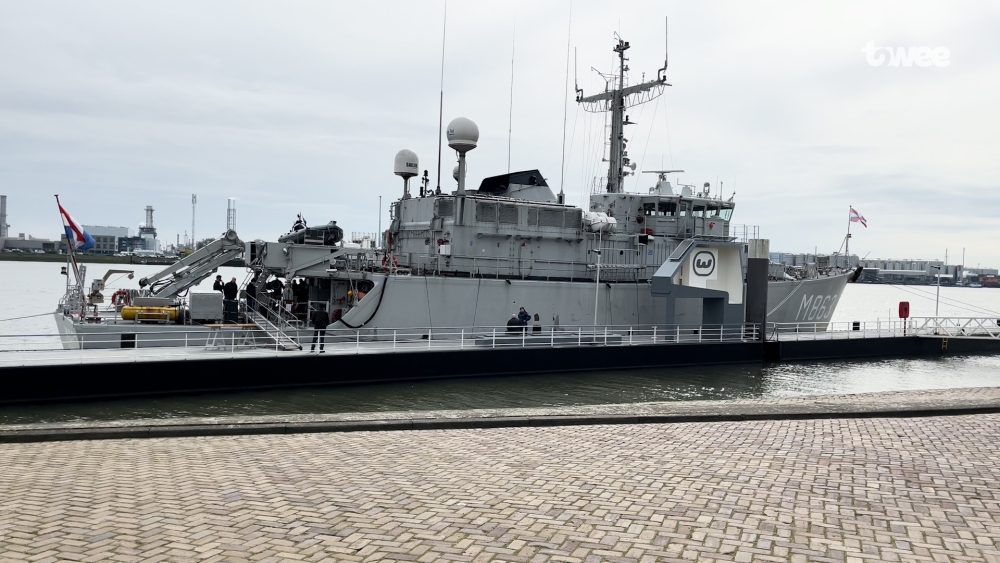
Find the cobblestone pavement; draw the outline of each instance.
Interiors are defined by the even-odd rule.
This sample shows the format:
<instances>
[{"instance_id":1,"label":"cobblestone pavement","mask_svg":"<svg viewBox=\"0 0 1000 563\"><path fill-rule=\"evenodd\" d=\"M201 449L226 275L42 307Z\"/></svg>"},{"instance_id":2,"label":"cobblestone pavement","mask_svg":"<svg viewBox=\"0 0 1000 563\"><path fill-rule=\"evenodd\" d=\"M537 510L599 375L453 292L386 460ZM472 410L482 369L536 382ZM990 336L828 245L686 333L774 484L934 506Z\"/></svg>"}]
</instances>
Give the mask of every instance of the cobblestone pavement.
<instances>
[{"instance_id":1,"label":"cobblestone pavement","mask_svg":"<svg viewBox=\"0 0 1000 563\"><path fill-rule=\"evenodd\" d=\"M1000 464L1000 414L921 418L843 419L276 435L0 444L0 561L415 561L907 561L1000 561Z\"/></svg>"}]
</instances>

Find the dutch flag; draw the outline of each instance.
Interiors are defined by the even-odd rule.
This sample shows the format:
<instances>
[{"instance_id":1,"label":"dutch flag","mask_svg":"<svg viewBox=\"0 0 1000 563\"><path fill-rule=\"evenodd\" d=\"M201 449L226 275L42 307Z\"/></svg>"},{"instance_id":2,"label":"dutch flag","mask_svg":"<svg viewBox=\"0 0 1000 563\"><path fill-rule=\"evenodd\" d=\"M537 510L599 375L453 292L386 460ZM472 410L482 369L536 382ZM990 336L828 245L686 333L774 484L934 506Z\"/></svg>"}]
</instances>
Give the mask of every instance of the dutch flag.
<instances>
[{"instance_id":1,"label":"dutch flag","mask_svg":"<svg viewBox=\"0 0 1000 563\"><path fill-rule=\"evenodd\" d=\"M867 229L867 223L865 218L861 215L852 207L850 207L850 222L860 222Z\"/></svg>"},{"instance_id":2,"label":"dutch flag","mask_svg":"<svg viewBox=\"0 0 1000 563\"><path fill-rule=\"evenodd\" d=\"M81 227L62 206L57 197L57 202L67 238L67 240L73 245L73 249L80 250L87 250L93 247L95 242L92 236Z\"/></svg>"}]
</instances>

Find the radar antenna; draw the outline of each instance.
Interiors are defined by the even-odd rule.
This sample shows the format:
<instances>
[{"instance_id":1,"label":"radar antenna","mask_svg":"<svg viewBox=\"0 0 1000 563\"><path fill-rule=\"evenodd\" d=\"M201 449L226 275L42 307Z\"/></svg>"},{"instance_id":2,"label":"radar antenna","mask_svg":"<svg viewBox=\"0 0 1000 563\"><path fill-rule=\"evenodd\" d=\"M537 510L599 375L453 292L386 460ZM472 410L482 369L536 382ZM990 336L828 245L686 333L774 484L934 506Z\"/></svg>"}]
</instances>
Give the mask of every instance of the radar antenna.
<instances>
[{"instance_id":1,"label":"radar antenna","mask_svg":"<svg viewBox=\"0 0 1000 563\"><path fill-rule=\"evenodd\" d=\"M630 173L624 169L630 164L624 134L624 125L633 125L624 113L625 109L648 102L662 95L666 86L672 86L666 81L667 59L666 54L663 68L658 70L656 79L629 86L625 86L625 73L629 70L624 52L630 48L630 43L618 37L613 51L618 54L619 64L617 75L607 75L600 73L607 83L604 93L584 97L584 91L576 85L576 101L583 105L584 110L590 112L612 112L609 157L609 168L606 187L608 193L619 193L623 191L624 177Z\"/></svg>"}]
</instances>

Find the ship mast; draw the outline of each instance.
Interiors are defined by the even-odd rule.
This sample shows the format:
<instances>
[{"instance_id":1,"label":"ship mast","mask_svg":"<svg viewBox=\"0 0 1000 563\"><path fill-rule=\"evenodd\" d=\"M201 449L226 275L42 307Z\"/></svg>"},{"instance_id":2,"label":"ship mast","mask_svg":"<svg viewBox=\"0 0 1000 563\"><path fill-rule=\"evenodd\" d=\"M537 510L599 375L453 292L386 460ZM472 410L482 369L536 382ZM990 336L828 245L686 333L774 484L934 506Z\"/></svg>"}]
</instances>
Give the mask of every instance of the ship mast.
<instances>
[{"instance_id":1,"label":"ship mast","mask_svg":"<svg viewBox=\"0 0 1000 563\"><path fill-rule=\"evenodd\" d=\"M630 47L628 42L619 39L618 44L613 48L619 57L619 75L617 83L619 87L613 92L612 107L612 128L610 141L609 160L610 164L608 176L607 191L613 193L622 192L624 173L623 167L626 163L626 152L624 134L624 98L622 94L626 64L625 51Z\"/></svg>"},{"instance_id":2,"label":"ship mast","mask_svg":"<svg viewBox=\"0 0 1000 563\"><path fill-rule=\"evenodd\" d=\"M609 165L606 187L608 193L620 193L624 191L624 178L630 173L624 169L630 164L626 146L627 140L624 136L624 126L635 124L627 120L625 113L627 108L653 100L663 93L665 86L671 86L666 81L667 58L665 58L664 67L658 70L656 79L631 86L625 87L625 73L629 70L624 52L630 48L629 42L617 37L617 43L612 50L618 54L619 64L617 74L609 76L602 74L606 81L606 89L602 93L584 97L582 89L576 86L576 101L584 105L585 110L591 112L611 112L611 128L608 159Z\"/></svg>"}]
</instances>

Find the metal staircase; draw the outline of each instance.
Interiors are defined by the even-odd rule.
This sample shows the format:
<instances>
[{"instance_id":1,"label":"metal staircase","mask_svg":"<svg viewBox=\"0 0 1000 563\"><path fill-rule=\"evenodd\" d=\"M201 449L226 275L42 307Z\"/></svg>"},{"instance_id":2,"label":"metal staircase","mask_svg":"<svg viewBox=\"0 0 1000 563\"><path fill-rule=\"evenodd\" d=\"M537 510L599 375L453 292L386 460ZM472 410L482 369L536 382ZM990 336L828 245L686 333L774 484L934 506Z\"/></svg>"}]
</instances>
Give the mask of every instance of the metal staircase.
<instances>
[{"instance_id":1,"label":"metal staircase","mask_svg":"<svg viewBox=\"0 0 1000 563\"><path fill-rule=\"evenodd\" d=\"M254 309L247 307L245 292L241 292L244 298L240 303L241 312L246 320L258 326L269 338L275 342L278 348L287 351L303 349L298 341L287 333L297 333L298 328L287 321L281 313L274 312L281 309L273 309L273 300L265 294L260 294L256 299L258 306ZM266 313L261 313L262 308Z\"/></svg>"}]
</instances>

